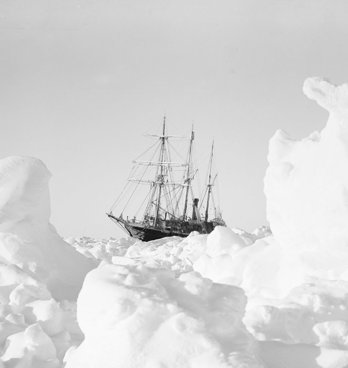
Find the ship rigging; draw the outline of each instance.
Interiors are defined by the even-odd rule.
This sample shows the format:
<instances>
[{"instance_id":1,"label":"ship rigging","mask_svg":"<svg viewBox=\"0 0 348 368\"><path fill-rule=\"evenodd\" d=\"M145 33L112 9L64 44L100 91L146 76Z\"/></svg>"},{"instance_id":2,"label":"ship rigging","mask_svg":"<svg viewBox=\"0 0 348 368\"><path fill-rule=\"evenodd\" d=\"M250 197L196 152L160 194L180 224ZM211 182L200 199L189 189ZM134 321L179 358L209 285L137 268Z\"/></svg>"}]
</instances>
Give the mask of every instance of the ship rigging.
<instances>
[{"instance_id":1,"label":"ship rigging","mask_svg":"<svg viewBox=\"0 0 348 368\"><path fill-rule=\"evenodd\" d=\"M185 237L193 231L201 233L210 233L217 225L225 226L219 207L215 200L213 188L218 174L212 174L213 165L214 147L214 142L211 148L208 169L208 179L201 203L194 193L193 186L198 170L193 167L193 146L195 138L195 134L192 128L189 140L189 145L186 160L172 161L172 150L177 152L170 141L178 137L168 135L166 129L166 119L163 118L162 135L150 135L156 138L156 142L133 162L134 166L124 188L106 215L131 236L146 241L157 239L169 236L176 236ZM133 207L133 215L129 216L129 208L132 201L140 204L137 209ZM137 195L140 187L145 185L148 193ZM150 159L140 161L140 157L151 152ZM189 216L189 207L191 203L192 211Z\"/></svg>"}]
</instances>

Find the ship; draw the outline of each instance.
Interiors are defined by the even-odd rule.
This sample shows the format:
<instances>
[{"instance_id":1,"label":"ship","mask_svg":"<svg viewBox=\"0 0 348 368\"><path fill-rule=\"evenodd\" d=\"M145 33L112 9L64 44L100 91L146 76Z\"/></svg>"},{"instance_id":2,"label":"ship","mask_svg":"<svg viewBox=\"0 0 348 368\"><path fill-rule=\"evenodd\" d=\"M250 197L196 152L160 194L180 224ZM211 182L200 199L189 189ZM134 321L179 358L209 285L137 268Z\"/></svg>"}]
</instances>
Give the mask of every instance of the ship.
<instances>
[{"instance_id":1,"label":"ship","mask_svg":"<svg viewBox=\"0 0 348 368\"><path fill-rule=\"evenodd\" d=\"M184 137L171 136L167 134L166 119L164 116L161 135L149 135L155 138L155 142L141 155L133 161L133 167L123 189L107 214L108 217L130 236L145 241L149 241L171 236L186 237L192 232L197 232L201 234L209 234L217 226L226 226L214 194L214 188L217 176L213 172L214 142L212 142L208 163L207 180L202 192L201 201L194 191L194 185L198 171L193 165L193 150L195 138L195 133L192 127L188 145L184 160L173 161L173 149L177 154L178 158L182 158L180 154L172 144L172 140ZM150 156L145 160L140 160L145 155ZM137 206L130 206L133 200ZM146 187L138 195L140 188Z\"/></svg>"}]
</instances>

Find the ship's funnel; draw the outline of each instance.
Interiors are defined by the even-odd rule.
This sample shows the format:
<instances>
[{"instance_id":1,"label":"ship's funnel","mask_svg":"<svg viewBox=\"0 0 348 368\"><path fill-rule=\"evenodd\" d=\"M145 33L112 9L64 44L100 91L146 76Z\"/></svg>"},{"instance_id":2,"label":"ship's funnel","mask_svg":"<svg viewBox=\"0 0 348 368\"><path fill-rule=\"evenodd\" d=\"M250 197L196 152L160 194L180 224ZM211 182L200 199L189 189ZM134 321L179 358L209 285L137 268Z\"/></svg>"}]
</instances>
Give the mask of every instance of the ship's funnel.
<instances>
[{"instance_id":1,"label":"ship's funnel","mask_svg":"<svg viewBox=\"0 0 348 368\"><path fill-rule=\"evenodd\" d=\"M192 216L192 220L198 220L200 216L199 215L198 208L199 198L194 198L193 203L193 209Z\"/></svg>"}]
</instances>

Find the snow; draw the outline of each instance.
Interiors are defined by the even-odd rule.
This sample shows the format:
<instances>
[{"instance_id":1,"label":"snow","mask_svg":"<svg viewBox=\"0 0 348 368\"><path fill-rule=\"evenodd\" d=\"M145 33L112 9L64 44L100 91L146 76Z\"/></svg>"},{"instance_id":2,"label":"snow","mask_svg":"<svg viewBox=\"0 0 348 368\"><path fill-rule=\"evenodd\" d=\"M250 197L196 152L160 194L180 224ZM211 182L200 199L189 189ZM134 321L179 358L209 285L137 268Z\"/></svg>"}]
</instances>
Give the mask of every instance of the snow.
<instances>
[{"instance_id":1,"label":"snow","mask_svg":"<svg viewBox=\"0 0 348 368\"><path fill-rule=\"evenodd\" d=\"M44 367L59 367L67 349L82 339L81 332L77 324L74 302L81 287L86 274L94 267L94 263L77 252L59 236L49 221L50 207L48 184L50 173L40 160L26 157L10 157L0 161L0 327L1 361L5 367L37 368Z\"/></svg>"},{"instance_id":2,"label":"snow","mask_svg":"<svg viewBox=\"0 0 348 368\"><path fill-rule=\"evenodd\" d=\"M348 203L347 199L348 187L348 84L336 87L319 78L312 78L305 81L304 86L304 94L329 111L329 119L325 128L320 132L315 132L305 139L298 141L290 139L284 132L278 131L272 138L270 142L268 159L269 163L265 179L265 192L267 200L267 215L273 233L278 242L290 252L295 251L330 251L341 252L340 256L346 257L348 245Z\"/></svg>"},{"instance_id":3,"label":"snow","mask_svg":"<svg viewBox=\"0 0 348 368\"><path fill-rule=\"evenodd\" d=\"M216 227L210 235L192 233L186 238L171 237L145 243L135 239L94 239L86 237L62 239L50 223L49 172L41 160L25 157L10 157L0 162L0 367L35 368L141 368L346 368L348 364L348 156L348 85L335 86L319 78L310 78L304 82L304 94L329 112L329 119L325 129L297 142L279 130L270 141L265 186L269 226L263 226L250 233L238 228Z\"/></svg>"},{"instance_id":4,"label":"snow","mask_svg":"<svg viewBox=\"0 0 348 368\"><path fill-rule=\"evenodd\" d=\"M140 367L199 367L204 368L219 367L262 367L255 357L254 340L241 322L246 302L243 291L239 288L227 285L215 284L194 272L186 272L176 278L173 272L161 269L151 269L140 264L131 266L104 264L87 275L77 303L78 321L86 339L70 357L66 368L98 366L131 368Z\"/></svg>"},{"instance_id":5,"label":"snow","mask_svg":"<svg viewBox=\"0 0 348 368\"><path fill-rule=\"evenodd\" d=\"M87 259L76 252L59 236L49 221L50 213L50 205L48 183L50 176L48 169L40 160L26 157L9 157L0 161L0 261L4 264L14 265L43 281L54 296L59 299L76 298L86 273L92 269L92 264Z\"/></svg>"}]
</instances>

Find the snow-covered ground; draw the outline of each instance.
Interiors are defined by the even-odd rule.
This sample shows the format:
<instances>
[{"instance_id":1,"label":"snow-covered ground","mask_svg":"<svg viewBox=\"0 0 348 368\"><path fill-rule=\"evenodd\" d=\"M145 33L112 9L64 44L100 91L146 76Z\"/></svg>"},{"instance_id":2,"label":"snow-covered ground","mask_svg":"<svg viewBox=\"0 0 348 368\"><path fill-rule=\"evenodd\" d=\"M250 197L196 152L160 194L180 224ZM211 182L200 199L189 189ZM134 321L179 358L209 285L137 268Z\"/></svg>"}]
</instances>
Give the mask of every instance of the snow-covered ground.
<instances>
[{"instance_id":1,"label":"snow-covered ground","mask_svg":"<svg viewBox=\"0 0 348 368\"><path fill-rule=\"evenodd\" d=\"M318 78L311 78L304 83L304 93L330 112L329 121L325 128L300 141L295 141L278 131L270 141L265 187L268 220L272 231L263 226L251 234L239 229L218 227L209 235L192 234L185 239L172 237L146 243L131 239L110 239L72 238L63 240L49 222L50 208L48 185L50 174L42 161L33 158L11 157L0 161L0 367L16 368L228 368L343 368L348 367L348 84L336 87Z\"/></svg>"}]
</instances>

